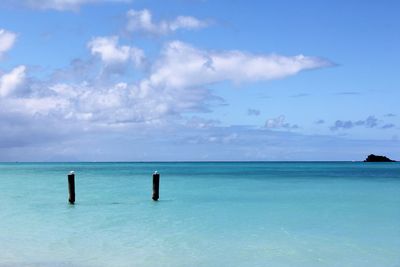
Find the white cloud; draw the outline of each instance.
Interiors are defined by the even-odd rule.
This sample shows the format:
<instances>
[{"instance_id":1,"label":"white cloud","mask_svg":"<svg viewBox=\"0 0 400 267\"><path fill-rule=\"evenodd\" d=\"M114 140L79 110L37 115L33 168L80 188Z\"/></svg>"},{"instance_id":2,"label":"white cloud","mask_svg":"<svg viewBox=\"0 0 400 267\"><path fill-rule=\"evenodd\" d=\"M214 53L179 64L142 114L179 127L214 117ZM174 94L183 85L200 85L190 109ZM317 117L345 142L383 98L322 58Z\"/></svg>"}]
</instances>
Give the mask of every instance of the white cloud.
<instances>
[{"instance_id":1,"label":"white cloud","mask_svg":"<svg viewBox=\"0 0 400 267\"><path fill-rule=\"evenodd\" d=\"M159 59L155 61L149 71L148 75L137 81L128 83L121 80L121 76L116 80L112 78L98 79L98 67L89 65L90 69L80 68L77 80L63 81L58 80L46 83L32 80L24 94L14 94L15 97L9 97L23 82L25 78L25 66L18 67L9 73L1 76L1 105L4 110L26 116L43 116L62 121L84 123L88 128L104 125L118 127L134 124L168 124L168 121L182 121L182 116L190 112L201 112L208 111L212 103L220 104L222 100L213 94L207 89L207 85L224 81L243 82L280 78L295 74L301 70L322 67L330 64L326 61L316 58L301 56L289 57L274 55L255 55L238 51L229 51L221 52L202 50L181 42L176 41L166 44L161 53ZM138 63L142 58L133 47L119 45L117 36L94 38L88 45L92 54L97 55L107 64L123 64L130 62ZM266 126L270 128L294 128L298 126L286 124L283 118L279 118L272 122L267 122ZM215 122L197 122L197 127L205 127ZM76 71L73 67L71 74L76 75ZM68 71L64 76L69 78Z\"/></svg>"},{"instance_id":2,"label":"white cloud","mask_svg":"<svg viewBox=\"0 0 400 267\"><path fill-rule=\"evenodd\" d=\"M196 18L189 16L179 16L174 20L169 23L170 24L167 23L168 26L170 31L175 31L179 29L194 29L201 28L207 26L207 23Z\"/></svg>"},{"instance_id":3,"label":"white cloud","mask_svg":"<svg viewBox=\"0 0 400 267\"><path fill-rule=\"evenodd\" d=\"M302 70L328 66L328 62L320 59L302 56L288 57L273 55L254 55L238 51L219 52L200 50L188 44L176 41L170 43L165 46L159 59L154 63L148 76L136 83L130 84L120 84L116 87L106 87L102 89L97 87L87 87L86 92L79 95L79 107L86 107L82 112L95 114L91 119L96 120L102 119L109 122L146 122L158 120L163 120L172 116L179 116L185 112L200 111L207 111L210 103L221 103L221 99L215 96L207 89L207 85L228 80L235 82L241 82L276 79L295 74ZM126 60L128 53L110 53L109 57ZM292 128L298 127L296 125L282 124L281 127ZM113 103L112 108L108 109L107 103Z\"/></svg>"},{"instance_id":4,"label":"white cloud","mask_svg":"<svg viewBox=\"0 0 400 267\"><path fill-rule=\"evenodd\" d=\"M300 55L291 57L276 55L256 55L238 51L215 52L202 50L185 43L178 41L173 41L165 46L161 59L156 63L152 74L149 79L150 84L157 87L161 86L177 88L182 88L203 86L209 84L229 80L237 83L277 79L296 74L302 70L313 69L329 66L331 63L325 60L319 58Z\"/></svg>"},{"instance_id":5,"label":"white cloud","mask_svg":"<svg viewBox=\"0 0 400 267\"><path fill-rule=\"evenodd\" d=\"M265 127L268 128L277 128L281 127L285 120L285 118L282 114L281 116L279 116L275 118L267 119L266 124L265 122Z\"/></svg>"},{"instance_id":6,"label":"white cloud","mask_svg":"<svg viewBox=\"0 0 400 267\"><path fill-rule=\"evenodd\" d=\"M269 129L295 129L299 128L298 125L295 124L293 125L289 123L285 122L285 116L283 115L281 115L275 118L267 119L267 121L265 123L265 127Z\"/></svg>"},{"instance_id":7,"label":"white cloud","mask_svg":"<svg viewBox=\"0 0 400 267\"><path fill-rule=\"evenodd\" d=\"M6 107L8 112L12 112L24 115L32 116L39 115L41 116L56 115L60 114L68 110L70 103L65 99L53 96L48 96L46 97L35 97L15 98L9 99L3 102L3 106ZM62 118L61 116L57 118Z\"/></svg>"},{"instance_id":8,"label":"white cloud","mask_svg":"<svg viewBox=\"0 0 400 267\"><path fill-rule=\"evenodd\" d=\"M210 93L205 89L197 89L190 91L179 90L174 92L161 88L150 88L145 92L145 85L131 85L121 82L111 85L83 82L78 84L57 83L47 85L42 83L41 94L32 91L18 97L6 98L0 98L0 112L5 111L29 117L32 116L43 116L52 119L57 118L61 121L78 122L88 122L87 127L92 128L99 126L109 126L127 125L132 123L141 124L163 124L171 118L178 119L183 112L203 109L207 100L212 99Z\"/></svg>"},{"instance_id":9,"label":"white cloud","mask_svg":"<svg viewBox=\"0 0 400 267\"><path fill-rule=\"evenodd\" d=\"M26 67L22 65L15 68L10 72L2 75L0 78L0 97L5 97L13 93L13 91L17 89L18 87L24 83L25 79L25 73Z\"/></svg>"},{"instance_id":10,"label":"white cloud","mask_svg":"<svg viewBox=\"0 0 400 267\"><path fill-rule=\"evenodd\" d=\"M118 46L119 38L116 36L111 36L109 37L97 37L93 39L87 44L90 50L92 55L97 55L107 64L118 64L125 63L131 61L137 66L141 65L144 59L144 51L135 47L125 46Z\"/></svg>"},{"instance_id":11,"label":"white cloud","mask_svg":"<svg viewBox=\"0 0 400 267\"><path fill-rule=\"evenodd\" d=\"M32 8L39 9L52 9L60 11L71 10L75 10L79 9L80 6L86 4L91 4L109 2L131 2L128 0L23 0L23 3L28 6Z\"/></svg>"},{"instance_id":12,"label":"white cloud","mask_svg":"<svg viewBox=\"0 0 400 267\"><path fill-rule=\"evenodd\" d=\"M207 111L210 103L221 103L221 99L215 96L207 89L207 85L228 80L236 82L266 80L292 75L304 69L322 67L329 64L325 61L315 58L300 56L291 57L260 55L254 55L238 51L219 52L200 50L188 44L176 41L168 44L164 47L160 57L153 65L148 76L139 81L128 84L123 82L104 83L83 81L79 83L55 83L47 87L48 92L43 95L52 95L54 102L59 104L53 106L46 104L47 110L36 110L45 114L52 113L67 119L84 120L96 123L116 124L127 123L148 123L161 122L173 117L178 118L186 112L200 111ZM104 62L123 62L132 60L131 47L118 46L118 37L99 37L91 41L89 45L93 54L98 54ZM294 128L298 126L286 124L283 117L276 125L285 128ZM267 127L272 125L267 123Z\"/></svg>"},{"instance_id":13,"label":"white cloud","mask_svg":"<svg viewBox=\"0 0 400 267\"><path fill-rule=\"evenodd\" d=\"M302 70L328 66L329 62L316 58L301 56L288 57L275 55L256 55L238 51L207 51L182 42L174 41L165 45L159 56L148 69L139 76L140 80L132 81L132 77L120 76L106 76L99 79L99 72L103 70L96 65L97 60L87 64L83 62L72 62L71 67L57 71L56 79L45 82L33 79L27 85L27 90L15 92L25 79L25 66L18 67L1 77L0 117L20 117L19 124L21 129L32 119L38 120L47 131L49 127L60 128L70 127L81 132L118 131L126 133L133 127L139 132L153 125L162 125L164 130L171 126L185 124L185 117L194 112L209 111L212 104L220 104L222 100L213 94L207 88L209 84L226 81L247 82L280 78L295 74ZM117 36L95 38L87 44L91 53L99 57L106 65L119 64L125 68L128 62L137 63L136 50L129 46L119 45ZM186 127L196 129L208 129L218 126L218 121L195 118L186 122ZM210 138L219 143L231 142L239 137L229 134L223 135L210 135ZM294 128L298 126L286 124L282 119L276 125L283 128Z\"/></svg>"},{"instance_id":14,"label":"white cloud","mask_svg":"<svg viewBox=\"0 0 400 267\"><path fill-rule=\"evenodd\" d=\"M137 11L132 9L127 12L127 18L128 20L126 28L128 32L142 32L157 35L164 35L176 31L180 29L196 29L205 27L209 24L206 22L190 16L179 16L171 21L167 21L163 20L158 23L153 22L151 13L149 10L145 9Z\"/></svg>"},{"instance_id":15,"label":"white cloud","mask_svg":"<svg viewBox=\"0 0 400 267\"><path fill-rule=\"evenodd\" d=\"M5 29L0 29L0 57L1 59L2 55L10 49L11 49L15 42L17 35L14 33L9 31L3 30Z\"/></svg>"}]
</instances>

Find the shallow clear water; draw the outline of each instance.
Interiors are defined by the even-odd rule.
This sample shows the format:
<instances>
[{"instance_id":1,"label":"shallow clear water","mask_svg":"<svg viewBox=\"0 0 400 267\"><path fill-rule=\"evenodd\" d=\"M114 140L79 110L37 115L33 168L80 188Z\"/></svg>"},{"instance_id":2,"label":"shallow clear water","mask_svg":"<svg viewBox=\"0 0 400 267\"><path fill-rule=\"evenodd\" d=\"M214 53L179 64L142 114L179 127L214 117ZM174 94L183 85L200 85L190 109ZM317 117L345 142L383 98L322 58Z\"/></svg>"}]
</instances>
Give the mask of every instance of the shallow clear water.
<instances>
[{"instance_id":1,"label":"shallow clear water","mask_svg":"<svg viewBox=\"0 0 400 267\"><path fill-rule=\"evenodd\" d=\"M39 163L0 163L0 266L119 266L191 266L208 267L233 266L310 267L317 266L377 266L400 266L400 163L395 163L346 163ZM67 173L71 170L76 171L76 205L68 205ZM152 173L155 169L161 173L160 202L151 201Z\"/></svg>"}]
</instances>

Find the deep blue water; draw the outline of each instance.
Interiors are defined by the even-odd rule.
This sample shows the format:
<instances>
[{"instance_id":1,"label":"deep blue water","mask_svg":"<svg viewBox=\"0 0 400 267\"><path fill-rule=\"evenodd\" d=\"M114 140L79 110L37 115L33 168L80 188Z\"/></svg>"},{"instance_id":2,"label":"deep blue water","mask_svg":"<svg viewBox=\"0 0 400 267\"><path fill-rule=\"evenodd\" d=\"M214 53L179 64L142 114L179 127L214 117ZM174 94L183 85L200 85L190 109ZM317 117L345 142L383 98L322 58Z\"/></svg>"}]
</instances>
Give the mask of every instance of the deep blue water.
<instances>
[{"instance_id":1,"label":"deep blue water","mask_svg":"<svg viewBox=\"0 0 400 267\"><path fill-rule=\"evenodd\" d=\"M197 266L202 267L239 266L304 267L322 266L400 267L400 163L310 162L289 163L285 162L216 162L210 163L0 163L0 266L86 266L90 267L105 266ZM72 170L76 172L76 205L68 205L67 173ZM156 170L161 173L160 202L151 201L152 173Z\"/></svg>"}]
</instances>

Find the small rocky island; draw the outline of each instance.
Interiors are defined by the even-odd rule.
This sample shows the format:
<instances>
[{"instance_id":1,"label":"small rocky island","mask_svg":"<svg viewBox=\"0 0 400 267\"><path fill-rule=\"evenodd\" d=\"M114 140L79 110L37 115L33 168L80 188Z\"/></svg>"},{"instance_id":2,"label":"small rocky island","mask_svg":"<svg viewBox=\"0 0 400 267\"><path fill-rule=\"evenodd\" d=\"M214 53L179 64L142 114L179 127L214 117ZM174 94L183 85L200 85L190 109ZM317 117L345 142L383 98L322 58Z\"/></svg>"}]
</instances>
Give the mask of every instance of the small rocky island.
<instances>
[{"instance_id":1,"label":"small rocky island","mask_svg":"<svg viewBox=\"0 0 400 267\"><path fill-rule=\"evenodd\" d=\"M395 162L395 160L393 160L385 156L382 156L371 154L366 158L367 159L363 161L366 162Z\"/></svg>"}]
</instances>

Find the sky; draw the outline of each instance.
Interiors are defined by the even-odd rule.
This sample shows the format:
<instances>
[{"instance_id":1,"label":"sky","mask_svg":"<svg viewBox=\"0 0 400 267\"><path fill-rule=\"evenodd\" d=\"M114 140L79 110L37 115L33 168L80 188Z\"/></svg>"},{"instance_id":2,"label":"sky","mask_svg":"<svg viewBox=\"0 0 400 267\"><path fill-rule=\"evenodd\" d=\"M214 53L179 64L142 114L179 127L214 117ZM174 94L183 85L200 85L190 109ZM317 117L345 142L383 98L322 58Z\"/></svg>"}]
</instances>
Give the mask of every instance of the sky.
<instances>
[{"instance_id":1,"label":"sky","mask_svg":"<svg viewBox=\"0 0 400 267\"><path fill-rule=\"evenodd\" d=\"M362 160L372 153L400 160L400 19L400 2L387 0L376 1L338 0L277 1L211 0L3 0L0 4L0 161L291 161Z\"/></svg>"}]
</instances>

